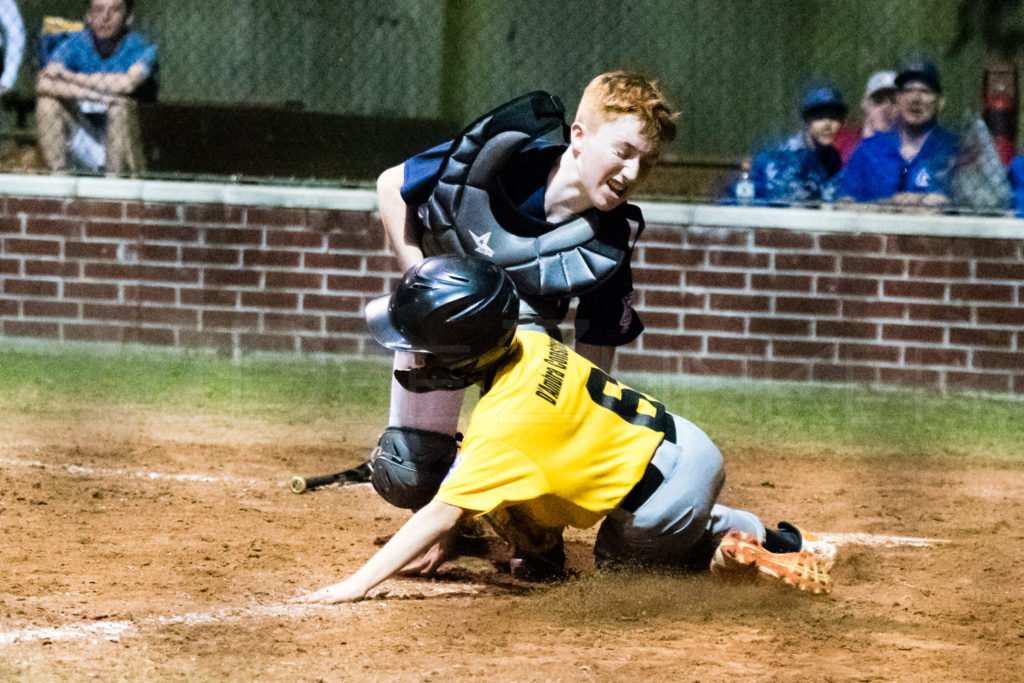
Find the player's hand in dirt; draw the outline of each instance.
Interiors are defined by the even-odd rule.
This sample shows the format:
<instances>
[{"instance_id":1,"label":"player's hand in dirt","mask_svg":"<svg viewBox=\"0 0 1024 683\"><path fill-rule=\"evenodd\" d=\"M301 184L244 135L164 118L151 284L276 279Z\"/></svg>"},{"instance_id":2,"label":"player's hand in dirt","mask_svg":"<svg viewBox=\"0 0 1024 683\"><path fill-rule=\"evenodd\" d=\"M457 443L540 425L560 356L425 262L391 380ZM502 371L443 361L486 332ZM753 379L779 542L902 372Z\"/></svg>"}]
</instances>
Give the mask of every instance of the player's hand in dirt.
<instances>
[{"instance_id":1,"label":"player's hand in dirt","mask_svg":"<svg viewBox=\"0 0 1024 683\"><path fill-rule=\"evenodd\" d=\"M298 597L291 600L292 603L318 604L330 605L360 600L365 596L365 592L347 580Z\"/></svg>"}]
</instances>

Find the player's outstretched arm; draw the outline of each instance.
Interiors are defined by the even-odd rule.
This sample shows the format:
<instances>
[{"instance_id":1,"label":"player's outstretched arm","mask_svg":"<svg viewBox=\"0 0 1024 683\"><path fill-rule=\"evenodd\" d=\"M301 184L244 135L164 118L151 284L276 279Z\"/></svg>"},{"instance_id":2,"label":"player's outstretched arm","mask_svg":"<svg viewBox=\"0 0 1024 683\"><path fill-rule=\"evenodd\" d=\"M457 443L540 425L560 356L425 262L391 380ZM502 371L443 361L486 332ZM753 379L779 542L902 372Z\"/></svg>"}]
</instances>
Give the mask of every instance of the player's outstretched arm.
<instances>
[{"instance_id":1,"label":"player's outstretched arm","mask_svg":"<svg viewBox=\"0 0 1024 683\"><path fill-rule=\"evenodd\" d=\"M295 602L330 604L354 601L364 597L368 591L400 570L438 541L444 533L453 529L464 513L463 509L437 501L433 501L417 512L357 573L344 581L296 598Z\"/></svg>"},{"instance_id":2,"label":"player's outstretched arm","mask_svg":"<svg viewBox=\"0 0 1024 683\"><path fill-rule=\"evenodd\" d=\"M377 183L377 197L379 214L389 240L395 252L401 271L404 272L422 260L424 256L419 243L419 232L421 228L414 212L409 210L401 195L401 189L404 178L404 164L387 169L379 177Z\"/></svg>"}]
</instances>

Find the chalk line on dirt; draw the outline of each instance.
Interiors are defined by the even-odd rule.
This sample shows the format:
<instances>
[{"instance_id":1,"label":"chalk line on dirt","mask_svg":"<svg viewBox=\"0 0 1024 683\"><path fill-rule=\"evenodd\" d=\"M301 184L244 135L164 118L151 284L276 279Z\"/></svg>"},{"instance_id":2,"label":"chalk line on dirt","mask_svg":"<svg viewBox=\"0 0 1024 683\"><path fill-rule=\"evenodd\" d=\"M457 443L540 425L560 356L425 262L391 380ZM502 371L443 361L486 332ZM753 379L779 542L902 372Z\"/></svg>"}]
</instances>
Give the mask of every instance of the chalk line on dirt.
<instances>
[{"instance_id":1,"label":"chalk line on dirt","mask_svg":"<svg viewBox=\"0 0 1024 683\"><path fill-rule=\"evenodd\" d=\"M173 474L144 471L133 471L111 468L95 468L76 465L61 464L57 463L49 464L38 461L34 461L0 458L0 465L4 465L29 468L54 469L63 470L72 475L87 476L131 478L153 480L211 483L253 486L265 483L257 480L226 477L198 474Z\"/></svg>"},{"instance_id":2,"label":"chalk line on dirt","mask_svg":"<svg viewBox=\"0 0 1024 683\"><path fill-rule=\"evenodd\" d=\"M193 626L230 623L261 617L298 617L311 611L328 608L324 605L287 604L261 605L248 608L224 608L203 612L192 612L175 616L161 616L125 621L112 621L72 624L56 627L30 627L0 632L0 645L21 644L37 642L50 642L88 638L117 641L122 635L131 635L173 625ZM950 542L942 539L891 536L860 533L821 534L822 539L837 545L863 545L877 547L926 547ZM419 584L408 588L400 583L388 583L385 595L399 599L427 595L475 595L481 592L480 586L471 583ZM374 605L385 606L387 601L377 601ZM377 596L384 597L378 590Z\"/></svg>"}]
</instances>

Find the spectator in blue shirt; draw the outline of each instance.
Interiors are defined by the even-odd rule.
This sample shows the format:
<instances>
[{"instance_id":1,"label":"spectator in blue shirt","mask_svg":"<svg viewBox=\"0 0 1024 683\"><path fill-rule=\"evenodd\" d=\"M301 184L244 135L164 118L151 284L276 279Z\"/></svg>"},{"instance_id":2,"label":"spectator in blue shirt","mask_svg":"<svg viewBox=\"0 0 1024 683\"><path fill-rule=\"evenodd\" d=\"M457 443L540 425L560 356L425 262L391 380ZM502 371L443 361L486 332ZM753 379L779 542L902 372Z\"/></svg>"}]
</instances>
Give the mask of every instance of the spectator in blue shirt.
<instances>
[{"instance_id":1,"label":"spectator in blue shirt","mask_svg":"<svg viewBox=\"0 0 1024 683\"><path fill-rule=\"evenodd\" d=\"M760 154L754 160L751 176L755 187L755 195L758 200L772 204L806 204L834 201L839 184L842 160L833 143L847 113L847 107L840 92L833 85L818 85L806 87L801 99L800 110L803 126L801 130L781 145Z\"/></svg>"},{"instance_id":2,"label":"spectator in blue shirt","mask_svg":"<svg viewBox=\"0 0 1024 683\"><path fill-rule=\"evenodd\" d=\"M850 159L844 171L841 192L842 197L859 202L883 202L901 206L942 208L949 204L951 175L958 147L957 136L937 124L937 116L944 103L941 94L941 81L937 67L929 61L912 60L903 64L895 80L897 116L895 128L888 133L878 133L864 140Z\"/></svg>"},{"instance_id":3,"label":"spectator in blue shirt","mask_svg":"<svg viewBox=\"0 0 1024 683\"><path fill-rule=\"evenodd\" d=\"M4 94L14 86L22 59L25 42L24 23L14 0L0 0L0 58L0 95Z\"/></svg>"},{"instance_id":4,"label":"spectator in blue shirt","mask_svg":"<svg viewBox=\"0 0 1024 683\"><path fill-rule=\"evenodd\" d=\"M154 47L129 28L135 0L90 0L86 16L84 30L70 33L49 57L38 78L37 123L40 148L48 168L57 174L66 170L68 144L83 132L105 144L104 168L109 175L136 175L144 170L137 101L156 97L156 52Z\"/></svg>"}]
</instances>

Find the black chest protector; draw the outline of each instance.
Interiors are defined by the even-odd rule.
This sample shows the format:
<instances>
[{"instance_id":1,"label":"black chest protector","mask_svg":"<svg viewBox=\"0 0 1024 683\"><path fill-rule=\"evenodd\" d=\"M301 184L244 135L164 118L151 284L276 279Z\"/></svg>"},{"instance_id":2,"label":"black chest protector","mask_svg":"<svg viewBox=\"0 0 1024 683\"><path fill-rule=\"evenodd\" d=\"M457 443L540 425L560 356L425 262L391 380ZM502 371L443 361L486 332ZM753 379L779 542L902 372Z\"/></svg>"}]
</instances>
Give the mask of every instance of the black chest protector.
<instances>
[{"instance_id":1,"label":"black chest protector","mask_svg":"<svg viewBox=\"0 0 1024 683\"><path fill-rule=\"evenodd\" d=\"M426 204L428 228L422 239L426 255L451 254L483 256L495 262L508 272L521 294L555 298L575 296L600 285L630 258L631 221L637 224L637 237L644 227L640 209L627 203L607 213L593 208L563 223L550 223L521 212L505 191L500 176L509 159L536 138L551 134L560 135L562 143L569 143L562 103L553 95L538 90L512 100L475 121L454 140L441 167L437 183Z\"/></svg>"}]
</instances>

